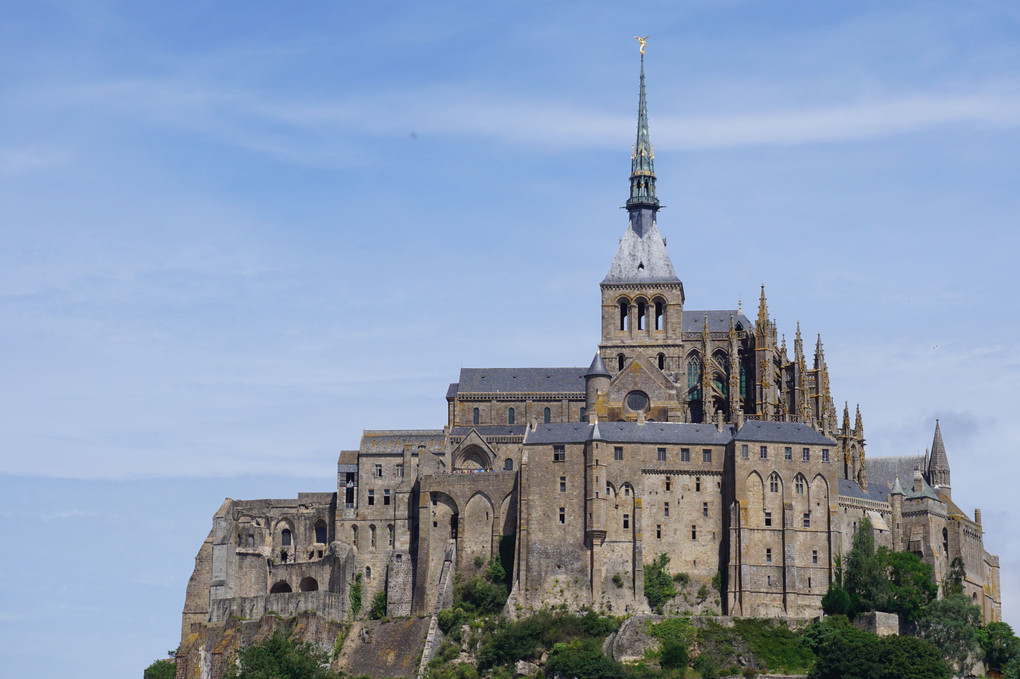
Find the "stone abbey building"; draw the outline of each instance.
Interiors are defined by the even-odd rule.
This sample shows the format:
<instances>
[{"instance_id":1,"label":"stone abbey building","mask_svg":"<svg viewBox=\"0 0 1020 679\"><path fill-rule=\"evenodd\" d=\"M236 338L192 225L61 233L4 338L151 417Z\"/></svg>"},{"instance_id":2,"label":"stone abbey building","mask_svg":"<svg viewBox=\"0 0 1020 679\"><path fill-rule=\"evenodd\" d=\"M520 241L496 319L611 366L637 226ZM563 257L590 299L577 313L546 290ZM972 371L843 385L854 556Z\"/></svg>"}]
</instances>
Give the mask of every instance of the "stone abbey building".
<instances>
[{"instance_id":1,"label":"stone abbey building","mask_svg":"<svg viewBox=\"0 0 1020 679\"><path fill-rule=\"evenodd\" d=\"M601 339L588 367L463 369L447 392L447 420L440 429L365 431L358 449L339 453L336 492L301 494L293 500L226 500L214 516L212 530L198 552L183 611L183 642L203 625L311 610L330 619L349 619L351 587L359 581L364 602L385 588L390 616L428 615L450 603L455 575L471 576L499 557L510 566L508 613L560 604L621 614L646 610L642 566L666 553L670 571L688 573L691 585L669 606L741 616L818 616L836 556L847 551L854 531L864 516L872 519L878 544L919 554L941 582L958 556L966 569L964 588L989 621L1001 619L998 559L984 550L980 511L967 515L952 498L949 459L937 421L930 451L923 456L867 459L861 412L836 414L821 340L807 350L798 326L791 353L768 312L764 288L753 320L739 309L690 309L656 222L658 203L647 117L642 56L636 145L632 154L627 226L601 288Z\"/></svg>"}]
</instances>

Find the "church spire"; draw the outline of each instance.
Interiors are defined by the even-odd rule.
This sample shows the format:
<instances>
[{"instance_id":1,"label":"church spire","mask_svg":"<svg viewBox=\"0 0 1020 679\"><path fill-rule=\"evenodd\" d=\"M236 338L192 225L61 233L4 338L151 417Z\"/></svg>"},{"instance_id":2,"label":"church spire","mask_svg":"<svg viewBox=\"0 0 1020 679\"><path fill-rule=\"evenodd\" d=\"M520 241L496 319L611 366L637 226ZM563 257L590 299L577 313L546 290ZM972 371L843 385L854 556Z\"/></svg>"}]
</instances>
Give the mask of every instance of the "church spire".
<instances>
[{"instance_id":1,"label":"church spire","mask_svg":"<svg viewBox=\"0 0 1020 679\"><path fill-rule=\"evenodd\" d=\"M930 484L934 486L949 488L950 484L950 468L939 424L939 420L937 418L933 442L930 455L927 464L926 473Z\"/></svg>"},{"instance_id":2,"label":"church spire","mask_svg":"<svg viewBox=\"0 0 1020 679\"><path fill-rule=\"evenodd\" d=\"M660 207L655 192L654 155L649 134L646 101L644 66L644 47L646 38L638 38L641 44L641 60L638 117L636 140L632 155L632 164L630 180L630 196L627 202L627 209L642 208L656 210Z\"/></svg>"},{"instance_id":3,"label":"church spire","mask_svg":"<svg viewBox=\"0 0 1020 679\"><path fill-rule=\"evenodd\" d=\"M654 157L649 137L645 90L643 51L646 38L638 38L642 46L637 136L631 159L630 194L626 204L629 221L628 228L620 242L615 258L605 279L604 284L653 282L658 283L681 284L670 261L665 244L656 224L656 215L660 205L655 193ZM681 303L683 295L681 288Z\"/></svg>"}]
</instances>

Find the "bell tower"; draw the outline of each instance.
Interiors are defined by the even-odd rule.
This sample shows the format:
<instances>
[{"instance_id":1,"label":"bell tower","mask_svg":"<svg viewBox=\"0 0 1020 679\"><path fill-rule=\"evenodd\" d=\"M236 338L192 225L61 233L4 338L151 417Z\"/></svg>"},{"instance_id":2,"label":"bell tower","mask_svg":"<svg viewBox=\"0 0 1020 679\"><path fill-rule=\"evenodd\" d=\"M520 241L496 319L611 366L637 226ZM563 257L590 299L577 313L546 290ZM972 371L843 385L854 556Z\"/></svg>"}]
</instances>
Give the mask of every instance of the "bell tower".
<instances>
[{"instance_id":1,"label":"bell tower","mask_svg":"<svg viewBox=\"0 0 1020 679\"><path fill-rule=\"evenodd\" d=\"M644 39L640 39L641 59L637 135L631 159L630 194L625 206L628 214L628 224L608 273L601 283L602 311L602 336L599 350L607 369L615 377L640 351L665 373L679 375L682 369L682 318L684 299L683 284L676 275L666 249L666 242L658 231L656 218L660 205L655 191L654 154L649 135L646 102L644 63Z\"/></svg>"}]
</instances>

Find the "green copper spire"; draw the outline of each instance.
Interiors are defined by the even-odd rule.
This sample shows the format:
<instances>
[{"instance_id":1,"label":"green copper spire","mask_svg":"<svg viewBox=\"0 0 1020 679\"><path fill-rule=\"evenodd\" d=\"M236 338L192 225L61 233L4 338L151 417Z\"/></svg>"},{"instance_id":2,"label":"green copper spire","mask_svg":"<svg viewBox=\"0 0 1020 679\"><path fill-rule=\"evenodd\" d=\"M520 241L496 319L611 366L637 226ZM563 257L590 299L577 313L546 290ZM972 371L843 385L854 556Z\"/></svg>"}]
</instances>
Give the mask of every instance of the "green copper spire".
<instances>
[{"instance_id":1,"label":"green copper spire","mask_svg":"<svg viewBox=\"0 0 1020 679\"><path fill-rule=\"evenodd\" d=\"M632 167L630 179L630 196L627 202L627 207L644 207L658 210L659 202L655 193L654 156L649 136L646 102L644 66L644 40L642 40L637 136L632 157Z\"/></svg>"}]
</instances>

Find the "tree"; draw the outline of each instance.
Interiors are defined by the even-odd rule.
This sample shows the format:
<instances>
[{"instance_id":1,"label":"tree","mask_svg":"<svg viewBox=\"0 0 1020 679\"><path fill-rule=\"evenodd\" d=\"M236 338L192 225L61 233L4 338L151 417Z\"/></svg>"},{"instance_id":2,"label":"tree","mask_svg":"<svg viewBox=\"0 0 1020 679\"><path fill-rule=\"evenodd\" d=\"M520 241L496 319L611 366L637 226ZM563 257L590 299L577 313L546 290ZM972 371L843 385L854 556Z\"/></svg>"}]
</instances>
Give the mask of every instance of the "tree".
<instances>
[{"instance_id":1,"label":"tree","mask_svg":"<svg viewBox=\"0 0 1020 679\"><path fill-rule=\"evenodd\" d=\"M844 573L844 586L851 600L853 614L876 610L878 603L888 598L888 581L875 551L874 535L870 518L864 517L853 537L851 549L846 558Z\"/></svg>"},{"instance_id":2,"label":"tree","mask_svg":"<svg viewBox=\"0 0 1020 679\"><path fill-rule=\"evenodd\" d=\"M879 601L878 610L899 614L904 621L911 622L917 619L927 604L937 596L937 587L932 576L931 566L922 562L916 554L909 552L896 552L882 546L877 552L877 558L888 579L885 601Z\"/></svg>"},{"instance_id":3,"label":"tree","mask_svg":"<svg viewBox=\"0 0 1020 679\"><path fill-rule=\"evenodd\" d=\"M657 612L661 614L663 605L673 598L677 593L672 579L666 569L671 558L663 552L650 564L645 564L643 568L644 574L644 593L650 607Z\"/></svg>"},{"instance_id":4,"label":"tree","mask_svg":"<svg viewBox=\"0 0 1020 679\"><path fill-rule=\"evenodd\" d=\"M880 676L881 668L880 647L879 638L875 635L853 627L844 616L838 616L812 625L807 634L807 641L818 657L809 675L810 679L875 679Z\"/></svg>"},{"instance_id":5,"label":"tree","mask_svg":"<svg viewBox=\"0 0 1020 679\"><path fill-rule=\"evenodd\" d=\"M376 593L373 598L370 609L369 616L372 619L381 619L386 616L387 602L387 591L384 589Z\"/></svg>"},{"instance_id":6,"label":"tree","mask_svg":"<svg viewBox=\"0 0 1020 679\"><path fill-rule=\"evenodd\" d=\"M851 613L852 605L851 599L844 588L838 582L834 581L830 583L827 593L823 597L821 601L823 612L827 615L847 615Z\"/></svg>"},{"instance_id":7,"label":"tree","mask_svg":"<svg viewBox=\"0 0 1020 679\"><path fill-rule=\"evenodd\" d=\"M968 672L972 665L969 656L973 653L980 652L978 644L978 629L981 618L980 609L972 604L966 596L961 594L954 594L929 604L917 621L918 635L933 644L939 651L947 663L964 673Z\"/></svg>"},{"instance_id":8,"label":"tree","mask_svg":"<svg viewBox=\"0 0 1020 679\"><path fill-rule=\"evenodd\" d=\"M227 679L337 679L338 675L328 669L329 655L309 643L290 638L279 632L275 632L272 636L262 641L240 649L236 653L237 663L227 663L223 676Z\"/></svg>"},{"instance_id":9,"label":"tree","mask_svg":"<svg viewBox=\"0 0 1020 679\"><path fill-rule=\"evenodd\" d=\"M1003 622L992 622L979 630L978 639L985 656L985 664L990 669L1004 670L1008 664L1020 651L1020 642L1014 634L1010 626Z\"/></svg>"},{"instance_id":10,"label":"tree","mask_svg":"<svg viewBox=\"0 0 1020 679\"><path fill-rule=\"evenodd\" d=\"M176 662L169 659L161 659L157 660L144 670L143 679L174 679L176 672Z\"/></svg>"},{"instance_id":11,"label":"tree","mask_svg":"<svg viewBox=\"0 0 1020 679\"><path fill-rule=\"evenodd\" d=\"M880 645L881 669L879 679L950 679L952 672L936 648L931 644L916 637L892 635L881 639Z\"/></svg>"}]
</instances>

